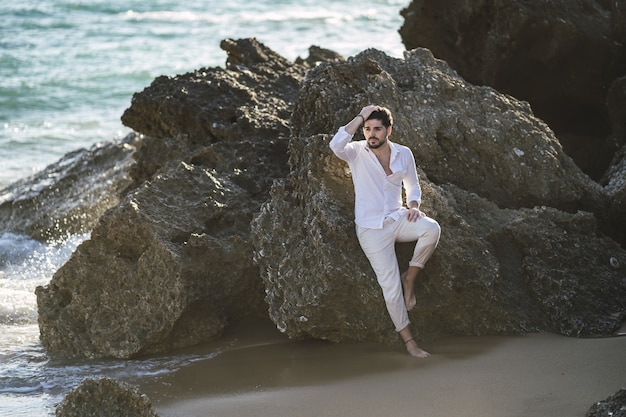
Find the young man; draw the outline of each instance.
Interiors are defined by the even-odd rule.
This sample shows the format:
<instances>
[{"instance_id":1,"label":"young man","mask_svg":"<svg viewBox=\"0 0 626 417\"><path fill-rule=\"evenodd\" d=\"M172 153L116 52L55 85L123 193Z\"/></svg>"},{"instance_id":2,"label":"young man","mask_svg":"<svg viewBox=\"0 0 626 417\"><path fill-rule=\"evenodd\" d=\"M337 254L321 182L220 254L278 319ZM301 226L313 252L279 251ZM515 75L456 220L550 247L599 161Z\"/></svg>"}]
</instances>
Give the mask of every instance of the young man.
<instances>
[{"instance_id":1,"label":"young man","mask_svg":"<svg viewBox=\"0 0 626 417\"><path fill-rule=\"evenodd\" d=\"M388 311L397 331L403 339L410 355L417 357L427 357L429 353L419 348L412 335L409 326L408 312L414 308L416 303L414 285L416 277L434 251L439 241L440 225L420 211L421 191L413 155L409 148L392 142L388 139L392 131L393 119L389 110L379 106L370 105L363 108L359 114L346 125L341 127L330 142L330 147L337 157L347 162L351 170L355 192L355 221L358 240L374 271L382 290ZM417 241L412 258L406 271L400 276L395 250L395 242ZM363 123L364 141L352 141L354 134ZM402 186L406 192L406 208L402 201Z\"/></svg>"}]
</instances>

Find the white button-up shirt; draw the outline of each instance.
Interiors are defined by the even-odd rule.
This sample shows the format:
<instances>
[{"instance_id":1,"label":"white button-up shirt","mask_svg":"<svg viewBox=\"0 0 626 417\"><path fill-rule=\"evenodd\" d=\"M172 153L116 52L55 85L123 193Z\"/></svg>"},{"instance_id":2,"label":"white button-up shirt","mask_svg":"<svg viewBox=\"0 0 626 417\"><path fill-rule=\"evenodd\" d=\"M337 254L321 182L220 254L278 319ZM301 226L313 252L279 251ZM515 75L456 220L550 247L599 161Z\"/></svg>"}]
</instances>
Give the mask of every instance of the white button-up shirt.
<instances>
[{"instance_id":1,"label":"white button-up shirt","mask_svg":"<svg viewBox=\"0 0 626 417\"><path fill-rule=\"evenodd\" d=\"M336 156L348 163L351 171L355 193L355 223L361 227L377 229L381 229L385 218L390 217L396 220L406 213L407 209L402 203L402 186L404 186L407 206L411 200L421 204L421 190L415 164L414 156L408 147L388 141L391 149L390 167L392 174L387 175L384 169L373 152L367 147L367 141L352 141L353 136L341 127L330 142L330 147Z\"/></svg>"}]
</instances>

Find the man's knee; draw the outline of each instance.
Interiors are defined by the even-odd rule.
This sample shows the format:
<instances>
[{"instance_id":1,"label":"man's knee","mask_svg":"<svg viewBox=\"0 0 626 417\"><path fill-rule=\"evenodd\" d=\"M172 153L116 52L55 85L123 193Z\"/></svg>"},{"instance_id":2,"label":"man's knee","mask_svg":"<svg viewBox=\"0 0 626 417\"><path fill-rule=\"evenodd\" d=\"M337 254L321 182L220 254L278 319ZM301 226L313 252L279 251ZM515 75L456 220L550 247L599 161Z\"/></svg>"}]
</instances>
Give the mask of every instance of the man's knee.
<instances>
[{"instance_id":1,"label":"man's knee","mask_svg":"<svg viewBox=\"0 0 626 417\"><path fill-rule=\"evenodd\" d=\"M430 221L428 223L428 229L426 234L429 238L435 242L438 242L441 232L441 228L439 224L436 220L432 219L429 218Z\"/></svg>"}]
</instances>

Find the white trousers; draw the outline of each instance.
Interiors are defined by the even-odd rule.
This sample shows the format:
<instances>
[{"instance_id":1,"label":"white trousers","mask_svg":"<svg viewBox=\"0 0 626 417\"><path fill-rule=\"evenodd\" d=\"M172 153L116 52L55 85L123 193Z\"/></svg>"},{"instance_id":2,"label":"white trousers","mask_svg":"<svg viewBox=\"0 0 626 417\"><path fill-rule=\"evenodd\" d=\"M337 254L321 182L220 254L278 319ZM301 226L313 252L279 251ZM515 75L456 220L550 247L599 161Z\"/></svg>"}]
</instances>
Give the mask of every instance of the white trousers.
<instances>
[{"instance_id":1,"label":"white trousers","mask_svg":"<svg viewBox=\"0 0 626 417\"><path fill-rule=\"evenodd\" d=\"M403 291L395 248L395 243L417 241L409 265L423 268L433 253L438 243L440 235L440 226L435 220L425 216L414 222L409 222L404 214L397 222L391 218L385 219L382 229L372 229L356 226L358 240L374 271L383 293L388 312L397 331L404 329L410 323L403 295Z\"/></svg>"}]
</instances>

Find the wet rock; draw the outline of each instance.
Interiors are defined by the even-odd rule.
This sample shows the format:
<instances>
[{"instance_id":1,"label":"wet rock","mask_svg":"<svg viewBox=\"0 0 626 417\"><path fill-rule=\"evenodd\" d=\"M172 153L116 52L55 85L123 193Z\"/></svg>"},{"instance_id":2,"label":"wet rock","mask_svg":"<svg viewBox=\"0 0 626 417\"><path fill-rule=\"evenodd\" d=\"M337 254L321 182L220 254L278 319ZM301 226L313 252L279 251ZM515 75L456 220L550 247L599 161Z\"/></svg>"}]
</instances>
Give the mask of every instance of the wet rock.
<instances>
[{"instance_id":1,"label":"wet rock","mask_svg":"<svg viewBox=\"0 0 626 417\"><path fill-rule=\"evenodd\" d=\"M0 222L4 232L22 233L42 241L59 239L74 234L87 233L93 228L102 214L119 203L121 196L130 183L128 174L133 161L132 157L139 139L137 135L131 134L122 140L97 144L88 149L81 149L67 154L62 159L30 177L14 183L0 191Z\"/></svg>"},{"instance_id":2,"label":"wet rock","mask_svg":"<svg viewBox=\"0 0 626 417\"><path fill-rule=\"evenodd\" d=\"M57 407L55 413L56 417L83 417L88 416L111 417L158 417L147 397L139 392L136 388L125 383L107 378L96 379L87 378L69 393Z\"/></svg>"},{"instance_id":3,"label":"wet rock","mask_svg":"<svg viewBox=\"0 0 626 417\"><path fill-rule=\"evenodd\" d=\"M624 44L624 11L621 2L600 2L584 0L491 0L476 2L457 0L438 1L414 0L402 13L405 20L400 32L406 48L427 47L437 57L445 60L466 79L473 84L492 86L498 90L530 103L536 115L546 121L556 133L566 151L584 171L597 180L601 177L616 149L606 139L610 133L605 98L612 81L626 73L626 48Z\"/></svg>"}]
</instances>

